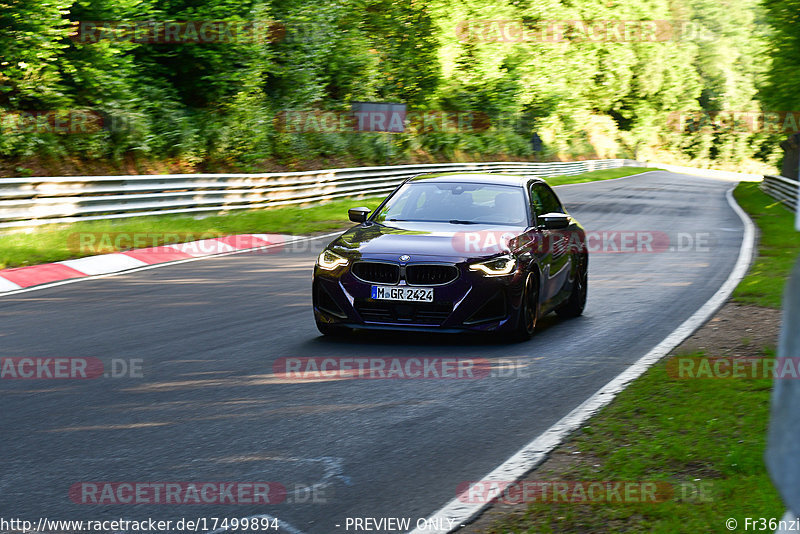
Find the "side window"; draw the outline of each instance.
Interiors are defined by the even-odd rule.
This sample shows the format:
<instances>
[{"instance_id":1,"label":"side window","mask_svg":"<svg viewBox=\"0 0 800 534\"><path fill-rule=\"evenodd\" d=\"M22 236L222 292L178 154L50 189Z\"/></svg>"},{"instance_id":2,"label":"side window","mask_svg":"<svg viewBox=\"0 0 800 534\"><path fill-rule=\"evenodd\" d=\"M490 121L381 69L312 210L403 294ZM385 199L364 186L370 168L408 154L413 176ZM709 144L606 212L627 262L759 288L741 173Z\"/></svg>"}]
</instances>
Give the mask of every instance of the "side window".
<instances>
[{"instance_id":1,"label":"side window","mask_svg":"<svg viewBox=\"0 0 800 534\"><path fill-rule=\"evenodd\" d=\"M535 216L539 216L545 213L544 209L544 205L540 195L541 190L539 186L533 185L530 190L530 195L531 211Z\"/></svg>"},{"instance_id":2,"label":"side window","mask_svg":"<svg viewBox=\"0 0 800 534\"><path fill-rule=\"evenodd\" d=\"M563 213L563 208L555 194L548 186L540 184L535 184L532 188L531 198L533 202L534 192L541 203L541 212L537 211L537 214L551 213L554 212Z\"/></svg>"}]
</instances>

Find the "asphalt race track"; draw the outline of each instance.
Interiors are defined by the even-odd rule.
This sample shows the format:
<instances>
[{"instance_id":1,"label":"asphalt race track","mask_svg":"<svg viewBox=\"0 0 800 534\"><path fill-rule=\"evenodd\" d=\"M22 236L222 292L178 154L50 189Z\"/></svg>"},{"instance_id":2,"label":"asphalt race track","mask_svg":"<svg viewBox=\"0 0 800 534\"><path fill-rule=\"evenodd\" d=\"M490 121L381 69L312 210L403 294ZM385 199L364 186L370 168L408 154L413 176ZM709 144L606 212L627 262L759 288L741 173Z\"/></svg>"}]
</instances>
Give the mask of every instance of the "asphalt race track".
<instances>
[{"instance_id":1,"label":"asphalt race track","mask_svg":"<svg viewBox=\"0 0 800 534\"><path fill-rule=\"evenodd\" d=\"M590 232L664 232L670 236L674 250L623 253L595 252L590 259L588 302L584 317L565 321L549 315L532 341L519 345L466 336L361 332L345 340L329 340L316 333L310 306L311 270L323 241L276 251L238 254L66 285L0 298L0 357L93 357L105 362L141 360L141 377L100 378L93 380L0 380L0 451L0 518L165 520L243 517L264 514L281 519L282 532L344 533L347 517L407 517L414 523L454 498L459 483L480 479L655 346L717 291L735 265L743 233L742 223L724 197L733 183L656 171L635 177L556 188L565 204ZM280 381L273 376L273 364L278 357L367 356L487 358L504 375L470 380L396 380ZM277 482L288 488L287 500L278 504L75 504L68 495L72 484L84 482L173 482L180 481Z\"/></svg>"}]
</instances>

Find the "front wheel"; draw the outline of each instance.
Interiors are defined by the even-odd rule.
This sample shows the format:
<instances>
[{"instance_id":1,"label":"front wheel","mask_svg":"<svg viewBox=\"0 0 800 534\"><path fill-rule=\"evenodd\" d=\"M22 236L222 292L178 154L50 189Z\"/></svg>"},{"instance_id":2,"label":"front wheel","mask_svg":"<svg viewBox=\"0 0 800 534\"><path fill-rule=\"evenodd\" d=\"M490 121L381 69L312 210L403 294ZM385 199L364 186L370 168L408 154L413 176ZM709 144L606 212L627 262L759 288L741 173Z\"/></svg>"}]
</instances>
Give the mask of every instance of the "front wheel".
<instances>
[{"instance_id":1,"label":"front wheel","mask_svg":"<svg viewBox=\"0 0 800 534\"><path fill-rule=\"evenodd\" d=\"M555 310L560 317L569 318L580 316L584 311L587 296L588 282L588 255L582 254L579 258L575 278L570 296L566 302Z\"/></svg>"},{"instance_id":2,"label":"front wheel","mask_svg":"<svg viewBox=\"0 0 800 534\"><path fill-rule=\"evenodd\" d=\"M539 292L538 283L536 277L533 273L529 273L526 279L523 294L522 303L515 334L515 338L519 341L528 341L534 334L539 314Z\"/></svg>"}]
</instances>

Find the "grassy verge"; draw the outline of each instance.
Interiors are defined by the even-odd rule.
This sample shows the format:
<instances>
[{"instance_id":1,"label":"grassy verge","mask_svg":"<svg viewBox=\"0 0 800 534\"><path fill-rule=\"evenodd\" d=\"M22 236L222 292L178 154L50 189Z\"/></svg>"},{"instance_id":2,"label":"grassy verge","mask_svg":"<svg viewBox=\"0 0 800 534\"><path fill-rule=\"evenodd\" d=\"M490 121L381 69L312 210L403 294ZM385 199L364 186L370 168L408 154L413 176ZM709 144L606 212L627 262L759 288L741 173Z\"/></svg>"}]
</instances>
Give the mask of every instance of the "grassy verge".
<instances>
[{"instance_id":1,"label":"grassy verge","mask_svg":"<svg viewBox=\"0 0 800 534\"><path fill-rule=\"evenodd\" d=\"M663 481L675 488L704 488L703 492L694 494L677 489L674 496L662 503L644 502L580 504L536 502L511 513L498 511L497 519L479 531L496 533L589 532L728 532L725 521L733 517L738 523L737 531L743 531L745 517L781 517L785 509L767 474L763 459L769 414L771 379L674 379L668 371L668 358L653 366L552 455L566 460L547 462L529 477L534 480L610 481ZM758 190L758 183L740 183L734 194L762 231L756 263L736 291L736 299L749 304L779 308L784 284L800 248L800 237L793 229L793 214ZM735 351L732 355L774 357L773 348L753 347ZM705 356L701 351L680 357ZM759 324L745 324L740 331L748 327L758 328Z\"/></svg>"},{"instance_id":2,"label":"grassy verge","mask_svg":"<svg viewBox=\"0 0 800 534\"><path fill-rule=\"evenodd\" d=\"M646 532L670 534L680 532L725 532L725 520L733 516L743 526L745 517L782 517L783 506L766 473L763 461L771 385L768 379L736 380L712 379L678 380L668 377L665 362L660 362L625 390L567 445L572 453L589 461L570 461L571 466L555 474L541 474L536 480L613 481L663 482L674 488L674 494L664 502L574 504L570 503L534 503L521 514L508 516L486 531L491 533Z\"/></svg>"},{"instance_id":3,"label":"grassy verge","mask_svg":"<svg viewBox=\"0 0 800 534\"><path fill-rule=\"evenodd\" d=\"M75 235L101 233L150 234L146 246L184 242L196 239L248 233L281 233L299 235L339 229L348 225L347 209L355 204L375 209L383 197L358 198L351 198L303 207L293 206L259 210L237 211L224 215L199 218L173 215L131 218L114 220L81 222L68 225L48 225L36 228L28 232L7 233L0 236L0 269L65 260L95 254L93 250L81 251ZM603 170L572 176L560 176L547 180L554 185L603 180L641 173L651 169L626 167L617 169ZM112 252L120 249L112 245L101 252ZM183 238L167 234L184 234Z\"/></svg>"},{"instance_id":4,"label":"grassy verge","mask_svg":"<svg viewBox=\"0 0 800 534\"><path fill-rule=\"evenodd\" d=\"M734 195L737 201L750 215L759 228L760 232L758 255L750 271L734 292L734 299L738 302L755 304L768 307L780 307L781 299L784 283L794 264L795 259L800 251L800 233L793 230L795 215L778 202L759 190L757 183L742 183L736 188Z\"/></svg>"}]
</instances>

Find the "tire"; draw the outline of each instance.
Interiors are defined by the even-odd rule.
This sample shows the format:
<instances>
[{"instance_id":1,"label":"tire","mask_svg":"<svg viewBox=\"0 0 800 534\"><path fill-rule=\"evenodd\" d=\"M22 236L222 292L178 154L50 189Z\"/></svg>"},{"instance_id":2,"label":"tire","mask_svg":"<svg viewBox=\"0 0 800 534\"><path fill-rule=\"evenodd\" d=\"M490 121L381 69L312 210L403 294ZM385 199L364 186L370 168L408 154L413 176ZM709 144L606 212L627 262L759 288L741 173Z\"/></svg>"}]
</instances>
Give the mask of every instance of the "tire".
<instances>
[{"instance_id":1,"label":"tire","mask_svg":"<svg viewBox=\"0 0 800 534\"><path fill-rule=\"evenodd\" d=\"M585 307L588 288L588 257L585 253L579 256L579 262L574 283L569 297L565 303L560 306L555 310L558 316L564 318L571 318L581 316Z\"/></svg>"},{"instance_id":2,"label":"tire","mask_svg":"<svg viewBox=\"0 0 800 534\"><path fill-rule=\"evenodd\" d=\"M534 335L539 316L539 292L538 281L534 273L528 273L525 283L522 300L521 308L514 337L518 341L527 341Z\"/></svg>"},{"instance_id":3,"label":"tire","mask_svg":"<svg viewBox=\"0 0 800 534\"><path fill-rule=\"evenodd\" d=\"M340 337L345 335L349 333L350 329L346 327L324 323L316 321L317 328L321 334L325 336L336 337Z\"/></svg>"}]
</instances>

